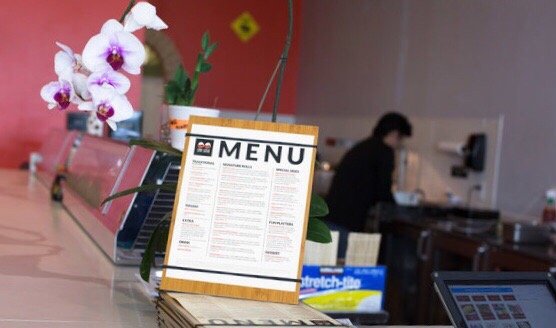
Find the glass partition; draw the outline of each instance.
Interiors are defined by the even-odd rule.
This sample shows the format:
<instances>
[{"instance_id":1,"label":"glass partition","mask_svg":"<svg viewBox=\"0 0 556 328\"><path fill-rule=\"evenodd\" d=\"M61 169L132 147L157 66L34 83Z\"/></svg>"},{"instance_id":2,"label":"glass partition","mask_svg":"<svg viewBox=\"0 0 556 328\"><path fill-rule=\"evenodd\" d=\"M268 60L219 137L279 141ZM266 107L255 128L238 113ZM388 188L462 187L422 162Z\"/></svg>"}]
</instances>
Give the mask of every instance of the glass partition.
<instances>
[{"instance_id":1,"label":"glass partition","mask_svg":"<svg viewBox=\"0 0 556 328\"><path fill-rule=\"evenodd\" d=\"M107 197L118 185L118 178L123 167L130 150L126 144L99 138L88 136L84 136L68 169L67 181L67 185L77 193L90 205L94 208L99 208L101 201Z\"/></svg>"}]
</instances>

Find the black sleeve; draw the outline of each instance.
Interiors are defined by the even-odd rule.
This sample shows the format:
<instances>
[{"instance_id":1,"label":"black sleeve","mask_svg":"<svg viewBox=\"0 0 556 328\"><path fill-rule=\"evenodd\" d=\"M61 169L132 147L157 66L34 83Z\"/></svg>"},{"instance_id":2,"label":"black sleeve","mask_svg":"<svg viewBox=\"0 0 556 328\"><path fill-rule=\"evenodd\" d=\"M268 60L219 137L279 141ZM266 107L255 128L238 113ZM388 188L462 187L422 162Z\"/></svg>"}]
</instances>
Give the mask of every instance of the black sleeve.
<instances>
[{"instance_id":1,"label":"black sleeve","mask_svg":"<svg viewBox=\"0 0 556 328\"><path fill-rule=\"evenodd\" d=\"M382 156L378 157L378 161L376 171L376 202L387 202L391 203L395 202L393 197L392 190L392 177L394 169L394 152L389 149L382 154Z\"/></svg>"}]
</instances>

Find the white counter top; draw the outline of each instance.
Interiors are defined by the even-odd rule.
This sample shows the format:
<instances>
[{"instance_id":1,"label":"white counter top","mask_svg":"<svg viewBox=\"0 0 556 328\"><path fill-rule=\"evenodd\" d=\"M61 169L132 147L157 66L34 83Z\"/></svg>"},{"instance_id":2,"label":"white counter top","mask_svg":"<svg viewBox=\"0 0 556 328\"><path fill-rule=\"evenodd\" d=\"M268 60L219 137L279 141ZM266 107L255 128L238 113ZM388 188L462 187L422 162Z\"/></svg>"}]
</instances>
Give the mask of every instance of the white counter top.
<instances>
[{"instance_id":1,"label":"white counter top","mask_svg":"<svg viewBox=\"0 0 556 328\"><path fill-rule=\"evenodd\" d=\"M48 190L37 180L29 177L26 171L0 170L0 328L25 327L57 328L76 327L156 327L156 311L153 304L141 292L141 286L135 276L138 271L137 267L119 267L114 265L87 236L70 216L57 204L51 203Z\"/></svg>"},{"instance_id":2,"label":"white counter top","mask_svg":"<svg viewBox=\"0 0 556 328\"><path fill-rule=\"evenodd\" d=\"M82 328L157 327L155 307L141 291L142 286L135 276L138 271L137 267L115 266L99 249L68 214L57 204L51 202L48 190L37 180L24 171L0 169L0 328Z\"/></svg>"}]
</instances>

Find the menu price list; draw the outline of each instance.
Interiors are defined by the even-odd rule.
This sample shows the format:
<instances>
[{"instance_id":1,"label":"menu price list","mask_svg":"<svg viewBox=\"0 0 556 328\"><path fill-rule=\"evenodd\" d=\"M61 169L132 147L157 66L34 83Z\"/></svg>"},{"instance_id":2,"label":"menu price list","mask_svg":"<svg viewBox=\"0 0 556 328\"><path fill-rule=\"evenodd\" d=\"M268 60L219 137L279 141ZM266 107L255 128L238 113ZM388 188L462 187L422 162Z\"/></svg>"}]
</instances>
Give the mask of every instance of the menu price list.
<instances>
[{"instance_id":1,"label":"menu price list","mask_svg":"<svg viewBox=\"0 0 556 328\"><path fill-rule=\"evenodd\" d=\"M303 237L310 177L314 152L313 146L283 145L283 140L313 145L314 135L295 136L279 133L275 135L260 131L215 129L209 126L195 125L192 134L211 135L203 138L203 151L197 149L201 142L192 138L192 146L187 151L174 224L168 262L172 269L166 271L166 277L290 291L296 291L301 244ZM279 144L270 142L252 143L270 137L281 140ZM245 138L239 137L240 133L252 133ZM207 142L211 145L208 152L206 148Z\"/></svg>"}]
</instances>

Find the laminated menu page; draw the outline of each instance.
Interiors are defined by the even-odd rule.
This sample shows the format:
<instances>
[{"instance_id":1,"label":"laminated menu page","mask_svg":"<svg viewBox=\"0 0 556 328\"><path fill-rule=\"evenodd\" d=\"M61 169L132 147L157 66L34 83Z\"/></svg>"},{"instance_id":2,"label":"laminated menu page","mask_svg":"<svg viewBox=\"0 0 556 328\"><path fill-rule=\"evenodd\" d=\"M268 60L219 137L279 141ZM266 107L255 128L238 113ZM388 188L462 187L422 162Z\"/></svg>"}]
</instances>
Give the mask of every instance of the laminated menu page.
<instances>
[{"instance_id":1,"label":"laminated menu page","mask_svg":"<svg viewBox=\"0 0 556 328\"><path fill-rule=\"evenodd\" d=\"M232 299L228 298L182 293L172 293L162 292L157 302L158 321L160 327L194 327L198 328L218 326L222 328L231 327L256 327L260 328L269 327L288 327L343 326L341 323L303 303L295 305Z\"/></svg>"},{"instance_id":2,"label":"laminated menu page","mask_svg":"<svg viewBox=\"0 0 556 328\"><path fill-rule=\"evenodd\" d=\"M294 304L298 303L302 260L308 219L318 128L311 126L200 117L192 117L188 129L165 259L161 290L178 291Z\"/></svg>"}]
</instances>

